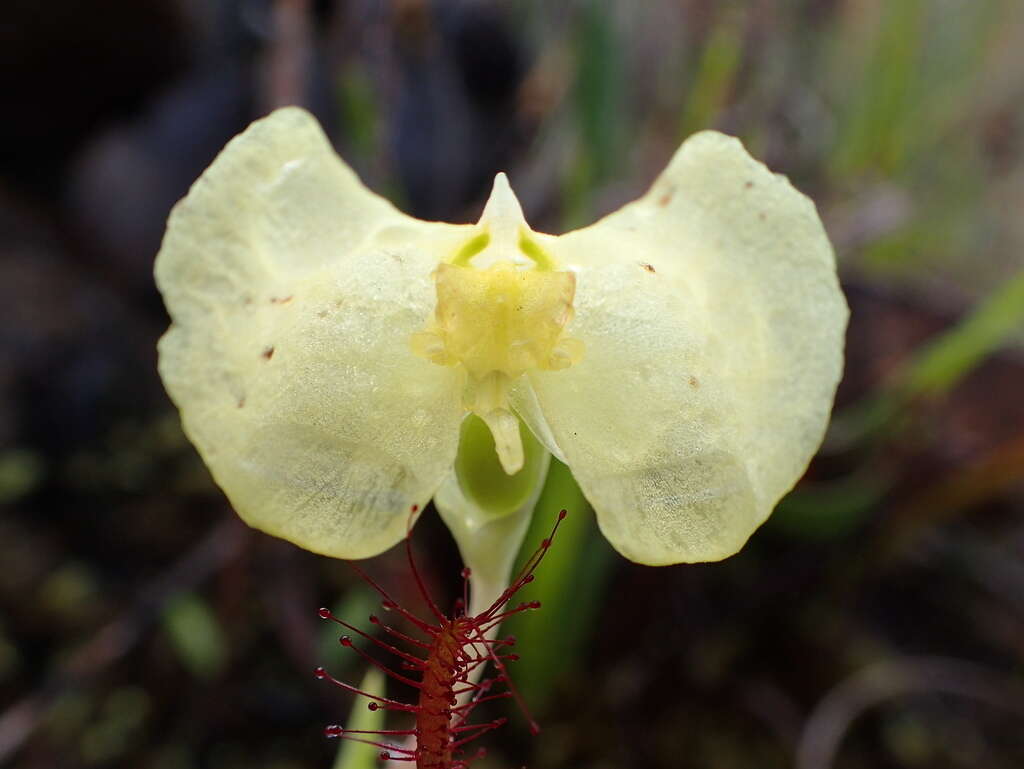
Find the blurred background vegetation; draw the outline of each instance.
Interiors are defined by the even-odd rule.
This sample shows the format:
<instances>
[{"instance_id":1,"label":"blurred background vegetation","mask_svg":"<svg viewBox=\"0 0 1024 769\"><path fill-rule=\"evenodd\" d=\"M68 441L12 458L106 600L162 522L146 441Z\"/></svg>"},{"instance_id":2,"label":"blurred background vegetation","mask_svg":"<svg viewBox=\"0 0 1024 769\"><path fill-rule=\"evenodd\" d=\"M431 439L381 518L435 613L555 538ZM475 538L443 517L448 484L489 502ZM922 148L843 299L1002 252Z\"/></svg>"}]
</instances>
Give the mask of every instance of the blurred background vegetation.
<instances>
[{"instance_id":1,"label":"blurred background vegetation","mask_svg":"<svg viewBox=\"0 0 1024 769\"><path fill-rule=\"evenodd\" d=\"M150 275L167 212L230 136L275 106L297 102L317 112L342 154L372 187L419 217L474 221L496 170L507 170L535 228L556 233L586 223L644 191L684 135L709 126L731 133L816 201L835 245L852 313L846 374L826 445L803 481L740 554L722 563L664 568L636 567L609 550L564 468L556 468L541 506L538 533L561 506L574 511L531 590L546 606L515 625L523 657L513 672L545 730L531 739L514 711L510 725L483 738L491 753L479 767L676 768L1021 767L1024 761L1024 4L1014 0L571 0L559 3L470 0L54 0L6 0L0 13L0 505L0 765L23 768L306 769L332 766L337 745L322 738L322 725L347 719L351 698L312 679L316 664L357 683L365 667L315 615L321 604L360 622L375 603L348 568L244 528L188 444L155 373L155 341L168 323ZM443 526L428 514L414 532L414 551L435 596L449 601L459 589L457 553ZM404 555L393 551L367 563L373 574L415 604Z\"/></svg>"}]
</instances>

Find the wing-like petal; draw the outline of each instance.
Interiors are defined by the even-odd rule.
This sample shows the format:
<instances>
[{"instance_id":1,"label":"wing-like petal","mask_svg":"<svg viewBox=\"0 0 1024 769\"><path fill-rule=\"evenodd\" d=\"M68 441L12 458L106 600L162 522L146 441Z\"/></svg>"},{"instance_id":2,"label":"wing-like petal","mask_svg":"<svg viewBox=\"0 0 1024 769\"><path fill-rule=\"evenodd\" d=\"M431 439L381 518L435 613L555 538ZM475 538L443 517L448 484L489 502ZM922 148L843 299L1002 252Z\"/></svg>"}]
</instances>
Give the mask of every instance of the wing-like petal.
<instances>
[{"instance_id":1,"label":"wing-like petal","mask_svg":"<svg viewBox=\"0 0 1024 769\"><path fill-rule=\"evenodd\" d=\"M160 343L160 373L183 418L184 428L244 521L316 552L346 558L372 556L399 541L405 533L411 504L424 505L453 465L462 413L459 378L453 369L433 365L412 354L408 339L423 327L435 305L432 272L447 244L463 228L418 222L367 190L338 158L312 116L291 107L257 122L227 146L172 213L156 266L156 278L174 322Z\"/></svg>"},{"instance_id":2,"label":"wing-like petal","mask_svg":"<svg viewBox=\"0 0 1024 769\"><path fill-rule=\"evenodd\" d=\"M737 140L707 131L686 141L647 195L588 228L542 242L559 262L577 271L576 314L567 331L586 346L583 361L561 372L531 371L530 380L546 423L597 515L603 532L620 552L635 561L652 564L716 560L736 552L802 474L823 436L841 369L847 306L838 286L832 250L811 201L748 156Z\"/></svg>"}]
</instances>

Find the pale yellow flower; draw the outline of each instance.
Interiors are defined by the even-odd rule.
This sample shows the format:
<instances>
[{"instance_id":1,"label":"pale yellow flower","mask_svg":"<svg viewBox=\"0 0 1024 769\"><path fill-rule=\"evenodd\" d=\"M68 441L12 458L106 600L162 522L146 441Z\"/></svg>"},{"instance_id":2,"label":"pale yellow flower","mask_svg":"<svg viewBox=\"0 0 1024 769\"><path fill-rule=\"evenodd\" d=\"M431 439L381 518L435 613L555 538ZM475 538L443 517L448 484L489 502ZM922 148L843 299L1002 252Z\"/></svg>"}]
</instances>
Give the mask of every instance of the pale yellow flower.
<instances>
[{"instance_id":1,"label":"pale yellow flower","mask_svg":"<svg viewBox=\"0 0 1024 769\"><path fill-rule=\"evenodd\" d=\"M589 227L557 237L531 231L504 175L499 175L480 222L468 226L411 219L365 188L334 152L313 117L289 107L255 123L227 146L172 213L155 272L174 324L160 342L160 370L187 432L238 512L249 524L317 552L350 559L377 554L404 537L411 505L424 506L440 489L447 518L480 511L452 475L463 420L473 413L490 429L502 466L511 474L524 464L536 476L517 506L531 507L551 454L566 462L594 509L603 533L624 556L647 565L719 559L736 552L802 474L823 436L841 369L847 309L837 282L832 251L811 201L746 154L738 140L707 131L687 140L646 195Z\"/></svg>"}]
</instances>

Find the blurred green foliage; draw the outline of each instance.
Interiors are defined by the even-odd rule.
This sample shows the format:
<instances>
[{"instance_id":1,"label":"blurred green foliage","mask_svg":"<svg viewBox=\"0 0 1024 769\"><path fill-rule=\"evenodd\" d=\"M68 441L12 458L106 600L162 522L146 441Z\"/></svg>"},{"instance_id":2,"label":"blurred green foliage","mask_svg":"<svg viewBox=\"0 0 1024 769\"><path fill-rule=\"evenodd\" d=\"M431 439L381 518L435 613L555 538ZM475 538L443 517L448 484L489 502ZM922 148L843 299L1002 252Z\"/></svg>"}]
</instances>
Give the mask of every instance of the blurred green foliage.
<instances>
[{"instance_id":1,"label":"blurred green foliage","mask_svg":"<svg viewBox=\"0 0 1024 769\"><path fill-rule=\"evenodd\" d=\"M183 666L199 680L209 680L219 675L226 665L229 654L227 643L216 614L200 596L191 593L181 595L169 602L164 611L163 620L164 628Z\"/></svg>"},{"instance_id":2,"label":"blurred green foliage","mask_svg":"<svg viewBox=\"0 0 1024 769\"><path fill-rule=\"evenodd\" d=\"M0 504L10 503L27 494L37 487L43 476L42 459L34 453L23 449L12 449L0 452Z\"/></svg>"},{"instance_id":3,"label":"blurred green foliage","mask_svg":"<svg viewBox=\"0 0 1024 769\"><path fill-rule=\"evenodd\" d=\"M717 117L728 104L737 80L743 59L743 33L742 16L736 13L724 13L717 19L700 54L688 96L684 99L680 123L679 139L684 139L692 134L715 124Z\"/></svg>"},{"instance_id":4,"label":"blurred green foliage","mask_svg":"<svg viewBox=\"0 0 1024 769\"><path fill-rule=\"evenodd\" d=\"M606 182L621 160L621 146L626 137L628 110L624 96L623 46L617 38L620 33L614 23L607 0L585 0L581 9L579 23L575 33L573 95L574 117L580 140L573 166L566 176L563 188L563 225L567 230L588 223L591 213L593 195L601 184Z\"/></svg>"}]
</instances>

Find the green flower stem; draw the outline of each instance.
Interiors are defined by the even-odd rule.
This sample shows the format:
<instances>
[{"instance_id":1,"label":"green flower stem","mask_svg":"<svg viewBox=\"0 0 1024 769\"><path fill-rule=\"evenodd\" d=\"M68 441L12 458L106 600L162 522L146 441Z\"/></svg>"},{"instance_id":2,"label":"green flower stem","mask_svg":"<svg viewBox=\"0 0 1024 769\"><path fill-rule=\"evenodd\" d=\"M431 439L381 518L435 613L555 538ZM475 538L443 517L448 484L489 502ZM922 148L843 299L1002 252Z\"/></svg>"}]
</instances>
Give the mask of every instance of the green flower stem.
<instances>
[{"instance_id":1,"label":"green flower stem","mask_svg":"<svg viewBox=\"0 0 1024 769\"><path fill-rule=\"evenodd\" d=\"M519 472L510 476L505 473L498 461L491 432L479 417L471 413L462 424L458 455L452 472L435 495L435 505L454 536L464 562L471 571L469 615L474 616L483 612L496 600L509 584L513 567L543 488L552 457L521 422L519 426L524 448L524 464ZM484 668L480 666L473 671L471 681L479 680ZM495 625L487 632L490 638L497 637L499 626Z\"/></svg>"},{"instance_id":2,"label":"green flower stem","mask_svg":"<svg viewBox=\"0 0 1024 769\"><path fill-rule=\"evenodd\" d=\"M470 569L471 600L468 610L472 616L483 611L502 593L509 583L513 566L532 516L534 507L543 487L551 457L526 427L520 423L524 452L524 466L518 473L510 476L505 473L497 457L491 432L479 417L471 413L463 423L454 470L435 495L435 505L455 538L464 562Z\"/></svg>"}]
</instances>

